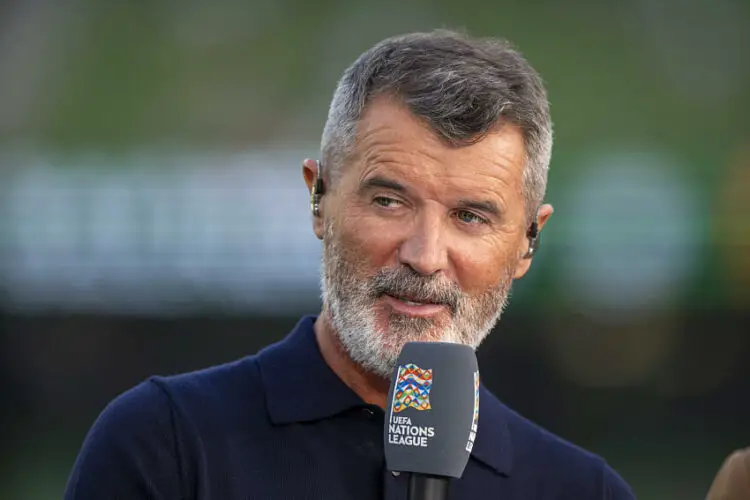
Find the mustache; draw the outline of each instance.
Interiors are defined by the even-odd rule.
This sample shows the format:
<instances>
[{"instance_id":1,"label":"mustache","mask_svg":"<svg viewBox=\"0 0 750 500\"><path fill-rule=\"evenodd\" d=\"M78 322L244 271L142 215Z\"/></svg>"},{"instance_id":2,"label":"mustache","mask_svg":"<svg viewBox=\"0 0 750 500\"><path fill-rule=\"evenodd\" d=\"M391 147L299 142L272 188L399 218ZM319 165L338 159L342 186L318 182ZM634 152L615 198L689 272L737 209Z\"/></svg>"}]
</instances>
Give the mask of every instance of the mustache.
<instances>
[{"instance_id":1,"label":"mustache","mask_svg":"<svg viewBox=\"0 0 750 500\"><path fill-rule=\"evenodd\" d=\"M402 267L391 269L380 269L371 280L371 285L373 298L377 298L385 294L395 297L404 298L416 302L440 304L447 305L455 312L463 295L457 285L440 276L424 276L407 267Z\"/></svg>"}]
</instances>

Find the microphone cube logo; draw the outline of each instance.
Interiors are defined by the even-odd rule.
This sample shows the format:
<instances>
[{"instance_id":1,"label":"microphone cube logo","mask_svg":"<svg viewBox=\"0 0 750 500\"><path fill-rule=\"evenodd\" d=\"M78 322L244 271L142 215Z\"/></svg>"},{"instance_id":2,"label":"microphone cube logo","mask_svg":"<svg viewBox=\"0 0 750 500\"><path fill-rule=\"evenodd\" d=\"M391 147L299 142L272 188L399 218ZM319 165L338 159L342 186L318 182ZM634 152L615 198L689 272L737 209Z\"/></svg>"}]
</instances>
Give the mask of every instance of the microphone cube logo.
<instances>
[{"instance_id":1,"label":"microphone cube logo","mask_svg":"<svg viewBox=\"0 0 750 500\"><path fill-rule=\"evenodd\" d=\"M413 424L410 416L395 415L409 408L419 411L427 411L432 409L429 398L433 380L433 374L432 369L422 369L415 364L410 363L399 366L393 391L393 395L388 428L388 443L394 445L418 447L426 448L429 444L429 440L435 436L435 428L431 426L422 426Z\"/></svg>"},{"instance_id":2,"label":"microphone cube logo","mask_svg":"<svg viewBox=\"0 0 750 500\"><path fill-rule=\"evenodd\" d=\"M466 448L466 451L470 452L472 451L478 428L479 406L479 390L480 384L479 373L478 371L474 373L474 407L473 420Z\"/></svg>"},{"instance_id":3,"label":"microphone cube logo","mask_svg":"<svg viewBox=\"0 0 750 500\"><path fill-rule=\"evenodd\" d=\"M399 367L394 393L392 409L393 413L398 413L403 411L408 408L413 408L420 411L430 410L431 408L429 397L432 384L432 369L422 369L413 363Z\"/></svg>"}]
</instances>

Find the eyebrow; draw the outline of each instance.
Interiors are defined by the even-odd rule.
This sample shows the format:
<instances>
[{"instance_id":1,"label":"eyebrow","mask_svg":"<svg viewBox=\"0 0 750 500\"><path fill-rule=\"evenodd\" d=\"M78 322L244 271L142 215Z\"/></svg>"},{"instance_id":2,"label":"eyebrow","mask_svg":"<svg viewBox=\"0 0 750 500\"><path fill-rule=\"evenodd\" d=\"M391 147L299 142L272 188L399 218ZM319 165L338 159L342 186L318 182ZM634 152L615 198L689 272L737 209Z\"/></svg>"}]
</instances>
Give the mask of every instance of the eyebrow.
<instances>
[{"instance_id":1,"label":"eyebrow","mask_svg":"<svg viewBox=\"0 0 750 500\"><path fill-rule=\"evenodd\" d=\"M466 208L481 211L490 215L496 216L500 216L500 210L498 206L494 201L488 200L480 200L463 199L459 200L459 207Z\"/></svg>"},{"instance_id":2,"label":"eyebrow","mask_svg":"<svg viewBox=\"0 0 750 500\"><path fill-rule=\"evenodd\" d=\"M393 180L378 176L374 176L365 180L361 182L360 186L360 190L364 190L374 188L381 188L388 189L402 193L407 191L406 187L399 183Z\"/></svg>"},{"instance_id":3,"label":"eyebrow","mask_svg":"<svg viewBox=\"0 0 750 500\"><path fill-rule=\"evenodd\" d=\"M376 188L389 189L398 192L403 193L407 192L407 188L399 182L380 176L375 176L361 181L360 188L363 191L369 189ZM500 216L500 208L494 201L488 200L460 199L458 203L459 207L469 209L480 211L493 216Z\"/></svg>"}]
</instances>

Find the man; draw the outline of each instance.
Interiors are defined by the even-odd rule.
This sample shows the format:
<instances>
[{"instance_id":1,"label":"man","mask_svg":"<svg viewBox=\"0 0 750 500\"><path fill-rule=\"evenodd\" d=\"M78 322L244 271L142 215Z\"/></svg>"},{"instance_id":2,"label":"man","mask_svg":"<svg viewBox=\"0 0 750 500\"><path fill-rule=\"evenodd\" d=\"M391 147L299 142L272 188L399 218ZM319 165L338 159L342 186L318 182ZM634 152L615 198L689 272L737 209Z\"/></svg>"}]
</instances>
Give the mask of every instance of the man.
<instances>
[{"instance_id":1,"label":"man","mask_svg":"<svg viewBox=\"0 0 750 500\"><path fill-rule=\"evenodd\" d=\"M750 500L750 447L745 449L736 451L727 458L715 478L707 497L707 500Z\"/></svg>"},{"instance_id":2,"label":"man","mask_svg":"<svg viewBox=\"0 0 750 500\"><path fill-rule=\"evenodd\" d=\"M286 339L248 358L195 373L153 378L120 396L106 408L87 436L67 486L67 500L116 498L173 500L180 499L405 499L409 477L385 471L382 439L387 382L403 344L410 341L449 341L477 347L495 325L506 303L511 283L528 272L539 232L552 214L552 206L543 204L552 139L546 93L538 76L520 55L501 40L479 40L444 31L388 38L363 54L346 70L335 91L322 138L322 162L303 161L303 177L310 192L313 232L323 242L322 283L323 309L319 317L304 317ZM482 386L478 436L463 477L452 483L451 499L628 499L634 496L622 479L601 459L559 439L509 410Z\"/></svg>"}]
</instances>

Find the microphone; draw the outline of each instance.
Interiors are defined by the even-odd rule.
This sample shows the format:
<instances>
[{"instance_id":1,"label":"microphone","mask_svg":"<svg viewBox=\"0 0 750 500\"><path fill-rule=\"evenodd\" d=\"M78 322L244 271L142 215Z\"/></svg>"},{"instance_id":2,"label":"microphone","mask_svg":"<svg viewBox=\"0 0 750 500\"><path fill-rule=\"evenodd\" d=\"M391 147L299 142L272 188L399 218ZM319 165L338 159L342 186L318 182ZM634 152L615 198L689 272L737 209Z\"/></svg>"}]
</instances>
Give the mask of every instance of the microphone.
<instances>
[{"instance_id":1,"label":"microphone","mask_svg":"<svg viewBox=\"0 0 750 500\"><path fill-rule=\"evenodd\" d=\"M447 500L451 479L462 477L477 433L479 394L479 375L476 355L471 347L459 344L434 342L412 342L406 344L400 353L390 386L388 398L387 419L384 426L385 458L388 471L411 472L407 500Z\"/></svg>"}]
</instances>

